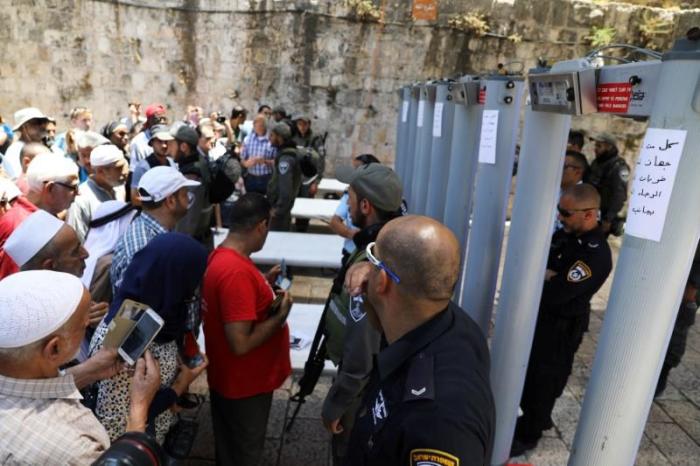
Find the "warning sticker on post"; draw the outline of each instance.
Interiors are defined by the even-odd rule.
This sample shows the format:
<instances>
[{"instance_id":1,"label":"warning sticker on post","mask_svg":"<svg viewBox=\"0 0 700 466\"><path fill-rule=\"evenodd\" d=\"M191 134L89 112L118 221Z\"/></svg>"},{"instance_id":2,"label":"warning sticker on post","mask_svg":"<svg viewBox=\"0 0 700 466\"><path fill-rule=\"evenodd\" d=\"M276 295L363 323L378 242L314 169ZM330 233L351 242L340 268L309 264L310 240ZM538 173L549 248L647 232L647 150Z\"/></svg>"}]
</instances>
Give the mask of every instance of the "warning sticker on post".
<instances>
[{"instance_id":1,"label":"warning sticker on post","mask_svg":"<svg viewBox=\"0 0 700 466\"><path fill-rule=\"evenodd\" d=\"M442 134L442 121L444 102L438 102L435 104L434 111L433 126L432 135L437 138L441 138Z\"/></svg>"},{"instance_id":2,"label":"warning sticker on post","mask_svg":"<svg viewBox=\"0 0 700 466\"><path fill-rule=\"evenodd\" d=\"M597 85L597 106L598 112L611 113L627 113L629 108L632 92L632 85L628 83L608 83Z\"/></svg>"},{"instance_id":3,"label":"warning sticker on post","mask_svg":"<svg viewBox=\"0 0 700 466\"><path fill-rule=\"evenodd\" d=\"M649 128L644 139L636 167L629 205L625 229L625 233L639 238L660 241L662 235L669 203L673 189L675 178L688 131L656 128Z\"/></svg>"},{"instance_id":4,"label":"warning sticker on post","mask_svg":"<svg viewBox=\"0 0 700 466\"><path fill-rule=\"evenodd\" d=\"M409 102L407 101L403 101L402 108L402 114L401 121L405 123L408 119Z\"/></svg>"},{"instance_id":5,"label":"warning sticker on post","mask_svg":"<svg viewBox=\"0 0 700 466\"><path fill-rule=\"evenodd\" d=\"M417 114L417 127L423 127L424 119L425 100L419 100Z\"/></svg>"},{"instance_id":6,"label":"warning sticker on post","mask_svg":"<svg viewBox=\"0 0 700 466\"><path fill-rule=\"evenodd\" d=\"M496 164L496 148L497 138L498 120L499 110L483 110L480 138L479 152L478 159L479 163Z\"/></svg>"}]
</instances>

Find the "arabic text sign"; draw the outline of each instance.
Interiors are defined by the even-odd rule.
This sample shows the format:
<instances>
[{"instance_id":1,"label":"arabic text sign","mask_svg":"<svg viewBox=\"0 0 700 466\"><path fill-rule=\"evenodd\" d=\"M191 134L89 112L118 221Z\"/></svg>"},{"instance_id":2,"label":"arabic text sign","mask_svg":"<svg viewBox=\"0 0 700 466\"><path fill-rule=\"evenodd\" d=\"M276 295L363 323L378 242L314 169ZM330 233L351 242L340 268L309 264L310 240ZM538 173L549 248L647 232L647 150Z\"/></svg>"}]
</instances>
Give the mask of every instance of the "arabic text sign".
<instances>
[{"instance_id":1,"label":"arabic text sign","mask_svg":"<svg viewBox=\"0 0 700 466\"><path fill-rule=\"evenodd\" d=\"M677 130L654 128L649 128L645 136L637 163L629 205L625 230L627 234L640 238L660 241L664 226L669 203L687 132L683 130Z\"/></svg>"},{"instance_id":2,"label":"arabic text sign","mask_svg":"<svg viewBox=\"0 0 700 466\"><path fill-rule=\"evenodd\" d=\"M480 163L496 164L496 150L497 138L498 120L499 110L483 110L478 159Z\"/></svg>"},{"instance_id":3,"label":"arabic text sign","mask_svg":"<svg viewBox=\"0 0 700 466\"><path fill-rule=\"evenodd\" d=\"M442 137L442 129L443 109L444 105L443 102L438 102L435 104L433 124L433 129L432 131L433 137L439 138Z\"/></svg>"}]
</instances>

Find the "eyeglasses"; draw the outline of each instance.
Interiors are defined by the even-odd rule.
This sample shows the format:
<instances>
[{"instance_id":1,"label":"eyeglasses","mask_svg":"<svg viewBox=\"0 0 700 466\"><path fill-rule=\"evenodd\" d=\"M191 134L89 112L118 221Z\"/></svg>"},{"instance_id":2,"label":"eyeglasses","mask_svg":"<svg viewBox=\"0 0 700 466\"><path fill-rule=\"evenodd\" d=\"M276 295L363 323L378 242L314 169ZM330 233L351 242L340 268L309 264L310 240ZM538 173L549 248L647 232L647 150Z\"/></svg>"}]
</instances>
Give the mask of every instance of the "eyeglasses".
<instances>
[{"instance_id":1,"label":"eyeglasses","mask_svg":"<svg viewBox=\"0 0 700 466\"><path fill-rule=\"evenodd\" d=\"M389 277L396 283L400 283L400 278L385 264L374 256L372 252L375 242L372 242L367 245L366 250L366 254L369 261L372 264L377 268L386 272Z\"/></svg>"},{"instance_id":2,"label":"eyeglasses","mask_svg":"<svg viewBox=\"0 0 700 466\"><path fill-rule=\"evenodd\" d=\"M597 207L586 208L578 209L564 209L559 205L557 205L557 209L560 215L565 218L571 217L575 212L580 212L597 209Z\"/></svg>"},{"instance_id":3,"label":"eyeglasses","mask_svg":"<svg viewBox=\"0 0 700 466\"><path fill-rule=\"evenodd\" d=\"M77 184L74 185L62 182L57 181L53 181L54 184L64 187L64 188L77 194L78 192L79 185Z\"/></svg>"}]
</instances>

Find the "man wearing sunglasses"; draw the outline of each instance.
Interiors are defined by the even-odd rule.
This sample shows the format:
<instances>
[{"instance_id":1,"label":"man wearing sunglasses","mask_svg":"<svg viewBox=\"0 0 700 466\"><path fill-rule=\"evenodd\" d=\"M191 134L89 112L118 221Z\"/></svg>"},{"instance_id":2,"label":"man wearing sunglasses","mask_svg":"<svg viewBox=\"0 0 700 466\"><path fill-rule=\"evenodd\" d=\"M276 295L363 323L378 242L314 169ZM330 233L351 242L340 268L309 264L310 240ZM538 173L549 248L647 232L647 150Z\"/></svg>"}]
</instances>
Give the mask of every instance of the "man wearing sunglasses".
<instances>
[{"instance_id":1,"label":"man wearing sunglasses","mask_svg":"<svg viewBox=\"0 0 700 466\"><path fill-rule=\"evenodd\" d=\"M362 407L359 411L348 450L347 465L489 465L494 436L495 410L489 380L489 354L485 338L474 321L451 300L460 267L459 243L450 229L428 217L408 216L390 221L379 234L376 242L365 247L369 263L358 264L348 274L350 283L358 270L364 271L358 290L351 284L348 288L364 295L368 320L383 333L386 344L377 355Z\"/></svg>"},{"instance_id":2,"label":"man wearing sunglasses","mask_svg":"<svg viewBox=\"0 0 700 466\"><path fill-rule=\"evenodd\" d=\"M588 327L590 311L590 300L606 280L612 268L611 252L598 218L600 205L600 196L595 188L588 184L578 184L564 190L557 207L562 228L553 233L536 327L520 406L524 414L518 419L511 451L511 457L519 456L528 450L535 448L544 431L552 427L551 413L557 398L562 394L572 369L574 356Z\"/></svg>"},{"instance_id":3,"label":"man wearing sunglasses","mask_svg":"<svg viewBox=\"0 0 700 466\"><path fill-rule=\"evenodd\" d=\"M325 325L327 355L338 367L338 372L322 407L322 419L325 426L332 434L332 446L334 465L340 465L346 455L349 438L357 409L360 404L372 367L373 356L379 351L380 333L368 323L361 297L350 298L343 286L346 272L352 265L371 259L367 252L367 245L372 243L386 223L397 216L401 206L402 192L400 180L393 170L380 164L370 164L354 169L348 166L338 168L336 175L339 180L349 184L349 209L353 224L361 229L352 237L357 249L350 255L334 281L320 325Z\"/></svg>"}]
</instances>

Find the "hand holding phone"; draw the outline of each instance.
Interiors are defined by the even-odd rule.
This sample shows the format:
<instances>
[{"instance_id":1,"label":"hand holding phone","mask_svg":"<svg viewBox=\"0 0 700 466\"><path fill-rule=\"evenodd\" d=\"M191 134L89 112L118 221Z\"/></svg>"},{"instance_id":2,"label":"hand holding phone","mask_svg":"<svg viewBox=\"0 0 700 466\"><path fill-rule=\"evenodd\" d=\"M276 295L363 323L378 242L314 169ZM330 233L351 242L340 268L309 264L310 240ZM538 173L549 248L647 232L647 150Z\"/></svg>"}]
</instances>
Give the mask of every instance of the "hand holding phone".
<instances>
[{"instance_id":1,"label":"hand holding phone","mask_svg":"<svg viewBox=\"0 0 700 466\"><path fill-rule=\"evenodd\" d=\"M164 321L156 312L149 308L141 312L135 325L131 332L118 349L118 353L127 364L133 366L153 340L164 325Z\"/></svg>"},{"instance_id":2,"label":"hand holding phone","mask_svg":"<svg viewBox=\"0 0 700 466\"><path fill-rule=\"evenodd\" d=\"M275 299L270 306L270 310L267 317L274 317L278 316L283 324L285 322L291 308L293 301L291 293L287 291L278 290Z\"/></svg>"}]
</instances>

